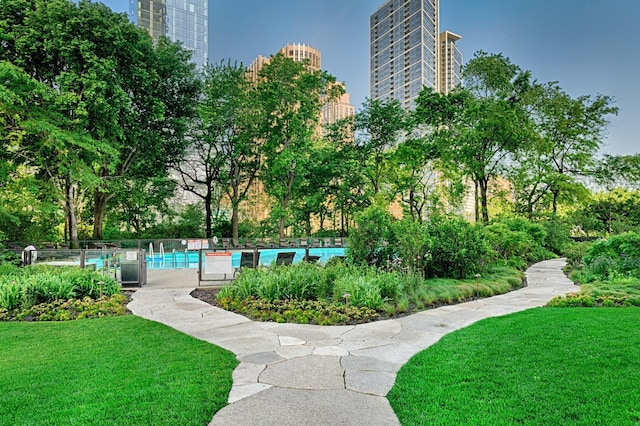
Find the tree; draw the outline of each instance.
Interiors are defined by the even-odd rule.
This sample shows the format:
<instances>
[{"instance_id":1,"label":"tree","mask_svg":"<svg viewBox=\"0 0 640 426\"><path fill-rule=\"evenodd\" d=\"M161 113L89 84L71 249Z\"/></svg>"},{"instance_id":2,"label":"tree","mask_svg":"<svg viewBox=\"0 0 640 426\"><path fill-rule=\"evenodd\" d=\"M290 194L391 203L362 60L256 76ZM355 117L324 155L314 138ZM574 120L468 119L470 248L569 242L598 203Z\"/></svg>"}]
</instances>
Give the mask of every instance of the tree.
<instances>
[{"instance_id":1,"label":"tree","mask_svg":"<svg viewBox=\"0 0 640 426\"><path fill-rule=\"evenodd\" d=\"M596 153L601 146L609 115L617 113L617 108L611 105L612 99L605 95L571 97L560 88L557 83L547 83L537 92L532 115L535 123L535 129L539 137L536 143L526 147L517 175L520 179L514 179L525 193L526 211L531 213L536 205L549 194L552 213L556 213L562 195L571 199L577 194L585 191L583 185L578 179L591 174L596 162Z\"/></svg>"},{"instance_id":2,"label":"tree","mask_svg":"<svg viewBox=\"0 0 640 426\"><path fill-rule=\"evenodd\" d=\"M406 119L405 112L398 100L384 101L367 99L363 107L355 116L356 145L362 169L370 184L373 197L379 194L384 177L383 173L388 160L387 155L389 150L395 147L405 130Z\"/></svg>"},{"instance_id":3,"label":"tree","mask_svg":"<svg viewBox=\"0 0 640 426\"><path fill-rule=\"evenodd\" d=\"M311 146L308 161L302 169L301 184L297 189L291 207L294 226L298 226L299 233L305 235L311 235L312 225L312 218L314 214L319 220L320 231L324 229L325 220L329 211L328 201L332 193L331 188L334 179L339 178L340 168L338 164L340 160L336 154L336 151L332 145L323 141L315 141Z\"/></svg>"},{"instance_id":4,"label":"tree","mask_svg":"<svg viewBox=\"0 0 640 426\"><path fill-rule=\"evenodd\" d=\"M0 186L0 234L9 241L26 243L33 242L59 242L59 231L58 226L63 218L63 213L57 201L57 190L50 183L23 171L21 166L5 185Z\"/></svg>"},{"instance_id":5,"label":"tree","mask_svg":"<svg viewBox=\"0 0 640 426\"><path fill-rule=\"evenodd\" d=\"M119 186L110 186L111 182L122 180L156 180L168 177L168 170L173 159L181 156L188 142L186 135L189 125L196 114L197 99L201 91L201 83L195 71L195 65L190 62L191 52L165 38L161 38L147 57L134 57L135 62L122 64L126 70L135 69L133 73L122 75L123 87L130 96L126 103L130 107L120 114L119 126L123 137L113 143L119 153L117 161L111 164L103 162L100 168L101 185L94 193L94 219L93 238L101 239L104 216L107 210L107 204ZM147 34L142 34L143 47L148 43ZM135 55L135 46L128 46Z\"/></svg>"},{"instance_id":6,"label":"tree","mask_svg":"<svg viewBox=\"0 0 640 426\"><path fill-rule=\"evenodd\" d=\"M163 216L171 212L167 201L175 193L175 182L167 178L158 178L152 179L142 178L138 179L117 180L114 184L120 185L113 192L113 196L110 202L110 213L105 222L105 238L119 238L123 230L131 235L126 238L142 238L145 231L157 223L158 216ZM195 235L186 235L190 237Z\"/></svg>"},{"instance_id":7,"label":"tree","mask_svg":"<svg viewBox=\"0 0 640 426\"><path fill-rule=\"evenodd\" d=\"M525 105L526 93L531 89L530 74L522 71L507 58L499 54L489 54L479 51L464 69L465 93L463 99L464 105L454 123L448 129L450 139L448 144L442 147L447 159L459 164L463 172L473 180L476 186L476 219L488 223L488 195L489 183L494 179L504 174L510 156L528 142L531 135L530 124Z\"/></svg>"},{"instance_id":8,"label":"tree","mask_svg":"<svg viewBox=\"0 0 640 426\"><path fill-rule=\"evenodd\" d=\"M436 210L443 202L450 205L458 205L464 192L458 164L447 154L450 150L454 126L461 115L467 93L453 90L447 94L438 93L429 88L424 88L419 95L416 104L416 108L411 115L409 128L413 129L410 138L399 145L393 156L392 173L397 191L403 195L403 202L408 205L410 217L420 221L426 216L426 208ZM438 191L442 187L446 191Z\"/></svg>"},{"instance_id":9,"label":"tree","mask_svg":"<svg viewBox=\"0 0 640 426\"><path fill-rule=\"evenodd\" d=\"M625 155L619 156L605 155L596 165L593 175L596 182L608 188L619 187L625 187L629 189L640 189L640 153L633 155Z\"/></svg>"},{"instance_id":10,"label":"tree","mask_svg":"<svg viewBox=\"0 0 640 426\"><path fill-rule=\"evenodd\" d=\"M640 192L636 190L629 190L622 188L616 188L610 191L596 193L579 209L573 213L572 218L573 222L581 227L583 231L589 234L595 233L599 235L603 235L620 233L640 230Z\"/></svg>"},{"instance_id":11,"label":"tree","mask_svg":"<svg viewBox=\"0 0 640 426\"><path fill-rule=\"evenodd\" d=\"M180 176L182 189L194 194L203 200L205 208L206 234L207 238L211 238L212 202L216 194L216 185L225 194L231 206L232 238L238 238L239 210L241 204L246 198L260 168L263 144L256 137L258 127L254 116L259 115L254 90L246 77L246 71L242 64L222 63L211 65L205 70L203 98L198 107L198 125L194 127L186 156L173 164Z\"/></svg>"},{"instance_id":12,"label":"tree","mask_svg":"<svg viewBox=\"0 0 640 426\"><path fill-rule=\"evenodd\" d=\"M334 227L337 229L336 218L340 218L340 235L347 235L352 224L356 213L363 210L371 204L372 196L371 188L367 183L366 173L361 166L361 155L360 148L355 144L354 133L355 117L351 116L328 125L325 137L330 152L329 161L332 176L327 189L326 206L333 211ZM321 217L321 230L323 221Z\"/></svg>"},{"instance_id":13,"label":"tree","mask_svg":"<svg viewBox=\"0 0 640 426\"><path fill-rule=\"evenodd\" d=\"M112 197L114 180L155 176L166 173L167 158L181 152L186 120L194 111L194 101L199 89L193 66L188 63L190 53L178 45L162 39L155 48L150 36L127 20L126 15L114 13L104 5L83 0L76 4L67 0L6 0L0 7L0 60L4 59L23 69L28 76L57 94L56 106L65 120L61 126L67 135L75 135L76 146L83 144L83 151L67 151L65 146L58 145L56 149L76 159L73 167L60 167L59 158L51 154L46 163L38 165L54 181L58 182L65 195L65 206L72 244L77 240L77 201L82 193L93 193L94 238L100 238L108 200ZM33 146L32 152L38 152L37 147Z\"/></svg>"},{"instance_id":14,"label":"tree","mask_svg":"<svg viewBox=\"0 0 640 426\"><path fill-rule=\"evenodd\" d=\"M261 123L260 136L264 143L264 165L261 176L267 194L275 200L276 206L271 212L273 217L277 218L280 238L284 236L291 202L303 183L303 172L310 159L309 154L313 139L319 130L319 122L322 102L337 97L343 89L340 85L335 85L335 78L323 71L311 71L306 62L296 62L278 53L260 71L256 91L256 97L260 105L259 110L263 114L256 119Z\"/></svg>"},{"instance_id":15,"label":"tree","mask_svg":"<svg viewBox=\"0 0 640 426\"><path fill-rule=\"evenodd\" d=\"M113 159L114 152L107 146L99 144L68 116L73 113L77 98L74 94L53 89L29 76L21 69L7 61L0 61L0 135L3 141L3 175L7 179L12 172L15 179L24 179L15 175L17 165L24 165L39 177L47 180L60 188L61 192L55 191L50 195L61 194L62 204L65 214L65 228L73 245L78 239L76 208L77 202L76 188L79 181L89 186L96 183L90 160L100 155ZM42 199L49 198L49 194L41 194ZM44 185L40 187L52 191L51 187Z\"/></svg>"},{"instance_id":16,"label":"tree","mask_svg":"<svg viewBox=\"0 0 640 426\"><path fill-rule=\"evenodd\" d=\"M426 215L426 208L437 203L436 191L439 177L437 172L434 168L435 152L432 145L427 142L426 139L412 139L406 140L399 145L396 150L390 153L389 159L388 176L393 194L398 194L411 220L421 221Z\"/></svg>"}]
</instances>

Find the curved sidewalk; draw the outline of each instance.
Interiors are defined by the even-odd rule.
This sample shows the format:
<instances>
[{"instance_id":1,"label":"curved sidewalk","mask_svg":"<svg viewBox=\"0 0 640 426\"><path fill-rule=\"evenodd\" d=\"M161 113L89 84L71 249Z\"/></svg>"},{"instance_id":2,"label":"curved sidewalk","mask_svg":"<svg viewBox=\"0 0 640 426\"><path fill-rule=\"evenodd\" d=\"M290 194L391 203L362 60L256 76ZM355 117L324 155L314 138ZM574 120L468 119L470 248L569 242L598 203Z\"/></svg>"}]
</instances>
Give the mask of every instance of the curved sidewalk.
<instances>
[{"instance_id":1,"label":"curved sidewalk","mask_svg":"<svg viewBox=\"0 0 640 426\"><path fill-rule=\"evenodd\" d=\"M446 334L485 318L508 314L543 305L554 297L578 289L563 274L564 261L555 259L537 263L526 271L528 287L499 296L428 310L402 318L352 326L319 326L254 322L242 316L223 310L191 297L192 288L162 289L142 289L133 294L133 300L128 306L136 315L165 324L192 336L231 350L240 362L233 374L233 385L229 397L229 404L215 415L210 425L361 425L398 425L398 421L385 396L394 384L397 371L416 353L432 345Z\"/></svg>"}]
</instances>

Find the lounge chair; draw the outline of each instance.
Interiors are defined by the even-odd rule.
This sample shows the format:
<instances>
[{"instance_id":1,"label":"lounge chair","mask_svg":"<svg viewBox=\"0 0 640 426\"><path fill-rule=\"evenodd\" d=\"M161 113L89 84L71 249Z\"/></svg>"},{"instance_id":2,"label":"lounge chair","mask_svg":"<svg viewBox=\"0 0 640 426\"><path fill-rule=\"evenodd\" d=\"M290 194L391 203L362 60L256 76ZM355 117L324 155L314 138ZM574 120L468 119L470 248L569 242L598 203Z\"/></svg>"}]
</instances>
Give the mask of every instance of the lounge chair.
<instances>
[{"instance_id":1,"label":"lounge chair","mask_svg":"<svg viewBox=\"0 0 640 426\"><path fill-rule=\"evenodd\" d=\"M222 238L222 245L223 249L227 249L231 248L230 239L228 238Z\"/></svg>"},{"instance_id":2,"label":"lounge chair","mask_svg":"<svg viewBox=\"0 0 640 426\"><path fill-rule=\"evenodd\" d=\"M291 265L295 256L296 252L279 252L276 259L275 264L278 265Z\"/></svg>"},{"instance_id":3,"label":"lounge chair","mask_svg":"<svg viewBox=\"0 0 640 426\"><path fill-rule=\"evenodd\" d=\"M234 272L234 278L237 273L241 272L243 268L256 268L259 263L260 253L259 251L253 252L254 251L247 252L243 251L241 253L240 266Z\"/></svg>"}]
</instances>

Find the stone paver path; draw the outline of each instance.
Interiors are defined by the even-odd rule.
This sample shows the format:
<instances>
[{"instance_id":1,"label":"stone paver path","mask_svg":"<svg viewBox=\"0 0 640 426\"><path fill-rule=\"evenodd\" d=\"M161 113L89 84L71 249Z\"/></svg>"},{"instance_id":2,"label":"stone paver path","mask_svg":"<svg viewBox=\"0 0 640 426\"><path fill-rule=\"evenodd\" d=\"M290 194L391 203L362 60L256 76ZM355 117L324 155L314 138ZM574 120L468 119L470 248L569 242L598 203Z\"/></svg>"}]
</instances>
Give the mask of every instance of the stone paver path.
<instances>
[{"instance_id":1,"label":"stone paver path","mask_svg":"<svg viewBox=\"0 0 640 426\"><path fill-rule=\"evenodd\" d=\"M397 372L413 355L435 343L444 335L489 317L508 314L544 305L553 297L578 290L562 273L563 260L549 260L534 265L526 272L528 287L503 295L425 311L402 318L352 326L319 326L254 322L244 317L212 306L190 296L191 288L163 289L141 289L135 293L129 307L136 315L165 324L192 336L231 350L240 362L233 374L233 385L229 397L229 404L215 415L210 425L397 425L398 421L385 396L393 386Z\"/></svg>"}]
</instances>

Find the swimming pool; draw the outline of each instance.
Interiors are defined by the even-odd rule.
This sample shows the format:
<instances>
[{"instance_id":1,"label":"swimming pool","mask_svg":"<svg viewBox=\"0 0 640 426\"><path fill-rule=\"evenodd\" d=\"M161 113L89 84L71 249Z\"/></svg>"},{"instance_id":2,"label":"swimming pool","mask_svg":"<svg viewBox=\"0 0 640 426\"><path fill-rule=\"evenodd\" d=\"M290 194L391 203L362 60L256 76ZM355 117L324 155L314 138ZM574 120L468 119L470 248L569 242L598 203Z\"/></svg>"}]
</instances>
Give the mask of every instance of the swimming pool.
<instances>
[{"instance_id":1,"label":"swimming pool","mask_svg":"<svg viewBox=\"0 0 640 426\"><path fill-rule=\"evenodd\" d=\"M167 269L198 268L198 261L199 251L190 251L174 251L170 253L166 253L162 256L158 254L151 256L147 255L147 269ZM275 262L279 252L296 252L293 260L294 264L303 261L305 256L305 248L279 248L277 249L260 249L259 265L268 266ZM318 262L324 263L333 257L346 255L344 247L337 247L335 248L308 248L309 256L319 256ZM232 252L232 268L239 268L242 250ZM101 269L102 263L101 259L87 260L88 263L96 263L96 267Z\"/></svg>"}]
</instances>

